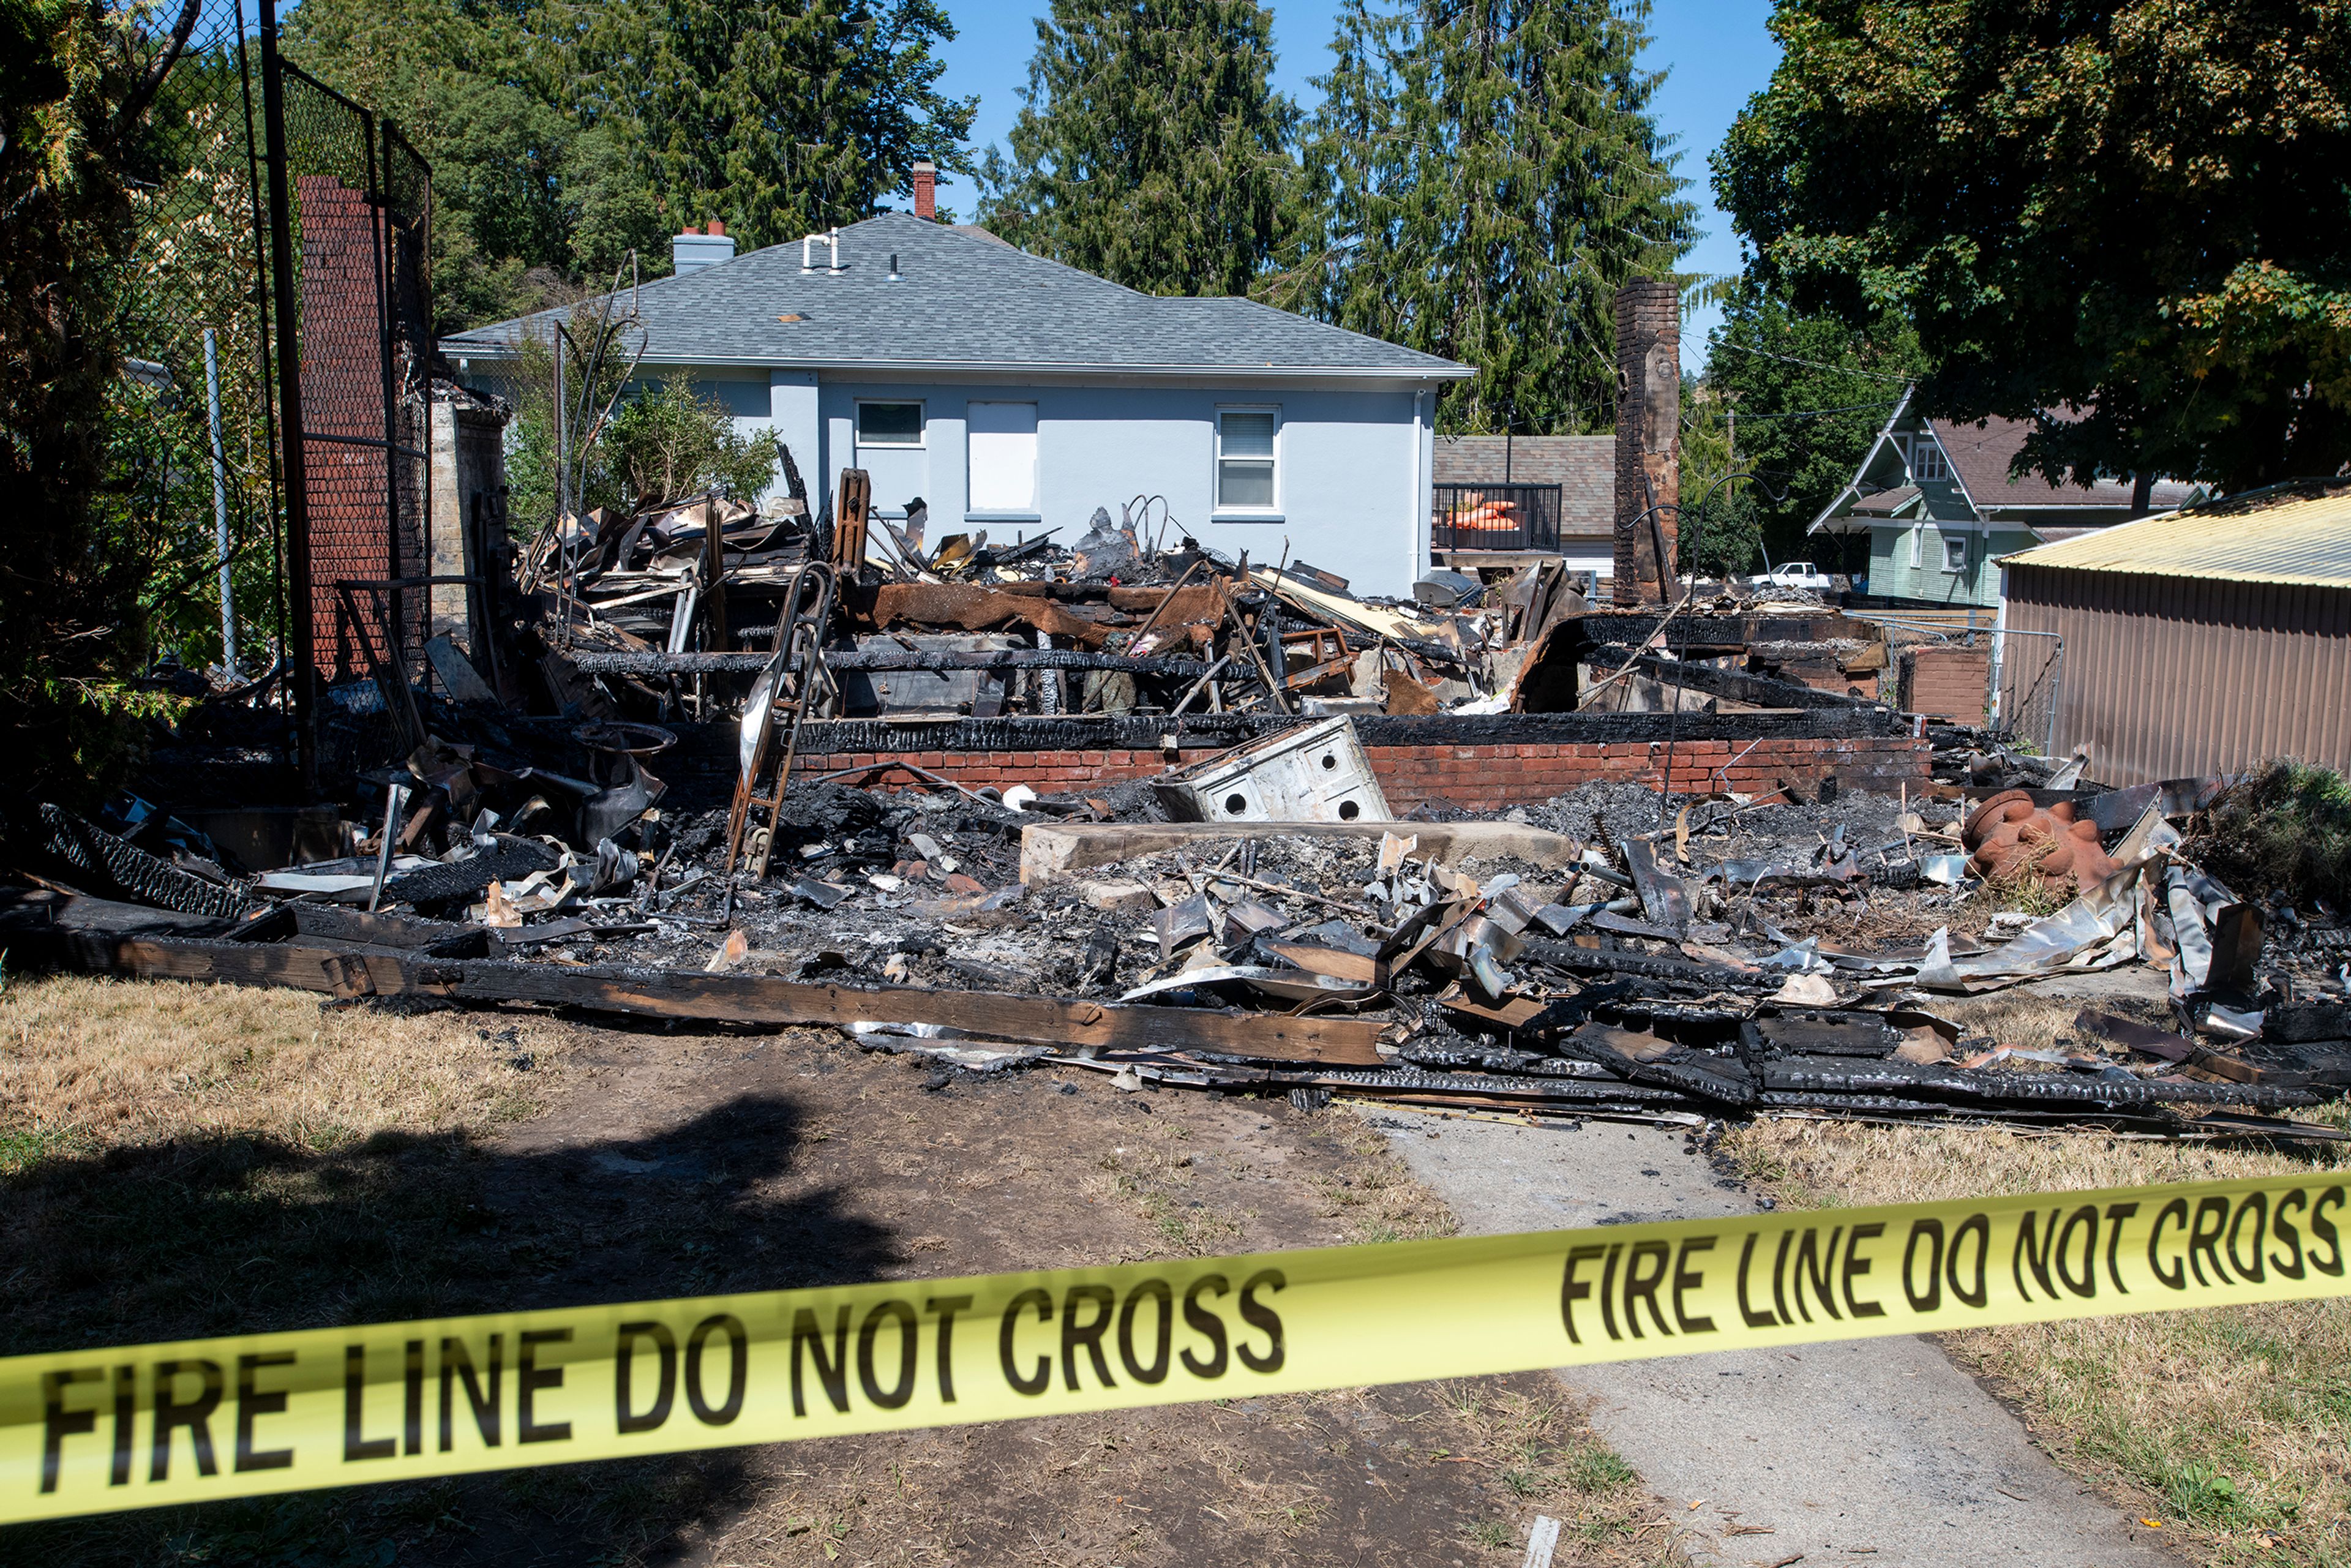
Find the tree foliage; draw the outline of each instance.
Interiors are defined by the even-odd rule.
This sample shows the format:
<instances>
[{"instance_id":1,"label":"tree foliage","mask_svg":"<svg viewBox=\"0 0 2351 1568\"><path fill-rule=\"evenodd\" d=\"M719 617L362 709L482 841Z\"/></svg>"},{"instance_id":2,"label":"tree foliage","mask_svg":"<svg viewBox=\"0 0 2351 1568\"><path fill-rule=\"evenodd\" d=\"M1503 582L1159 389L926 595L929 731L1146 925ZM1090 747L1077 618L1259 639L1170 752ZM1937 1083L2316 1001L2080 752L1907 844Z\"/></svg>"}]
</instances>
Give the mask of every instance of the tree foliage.
<instances>
[{"instance_id":1,"label":"tree foliage","mask_svg":"<svg viewBox=\"0 0 2351 1568\"><path fill-rule=\"evenodd\" d=\"M576 304L564 326L568 448L564 468L571 507L580 515L600 507L627 513L712 494L743 501L756 499L773 480L779 447L773 432L740 433L724 402L704 395L690 378L679 376L646 386L635 378L641 331L606 301ZM512 387L517 401L507 460L511 515L535 528L559 513L554 361L549 336L523 337Z\"/></svg>"},{"instance_id":2,"label":"tree foliage","mask_svg":"<svg viewBox=\"0 0 2351 1568\"><path fill-rule=\"evenodd\" d=\"M1704 400L1686 399L1685 409L1698 429L1685 435L1683 495L1694 507L1732 459L1744 477L1721 487L1708 516L1698 520L1702 534L1712 516L1751 520L1754 545L1771 561L1834 554L1807 541L1803 530L1850 479L1921 363L1916 335L1898 317L1882 316L1859 331L1832 315L1798 313L1781 298L1746 283L1726 302L1724 320L1710 340L1703 380ZM1750 570L1750 566L1709 559L1710 569Z\"/></svg>"},{"instance_id":3,"label":"tree foliage","mask_svg":"<svg viewBox=\"0 0 2351 1568\"><path fill-rule=\"evenodd\" d=\"M1244 294L1255 285L1295 222L1300 179L1290 143L1299 120L1295 106L1272 88L1271 17L1260 0L1054 0L1050 16L1037 20L1038 42L1007 162L991 150L982 221L1013 243L1144 292L1166 295Z\"/></svg>"},{"instance_id":4,"label":"tree foliage","mask_svg":"<svg viewBox=\"0 0 2351 1568\"><path fill-rule=\"evenodd\" d=\"M570 301L636 251L643 277L668 271L667 236L682 225L720 218L749 246L765 245L870 215L883 194L911 190L911 164L927 157L946 172L970 169L967 138L974 104L940 95L935 46L955 32L936 0L616 0L587 9L538 0L304 0L287 22L289 55L325 81L397 122L434 168L436 308L444 331Z\"/></svg>"},{"instance_id":5,"label":"tree foliage","mask_svg":"<svg viewBox=\"0 0 2351 1568\"><path fill-rule=\"evenodd\" d=\"M579 107L590 123L609 127L664 211L681 223L719 217L749 246L765 246L871 215L880 195L912 192L912 163L928 158L945 173L972 169L966 143L977 100L947 99L936 88L945 67L933 49L956 33L938 0L618 0L593 11L580 49L587 65Z\"/></svg>"},{"instance_id":6,"label":"tree foliage","mask_svg":"<svg viewBox=\"0 0 2351 1568\"><path fill-rule=\"evenodd\" d=\"M642 508L673 503L712 493L736 500L756 500L772 481L778 463L778 439L772 431L738 432L725 403L702 395L692 382L681 376L664 382L624 403L616 413L606 439L620 486L628 504Z\"/></svg>"},{"instance_id":7,"label":"tree foliage","mask_svg":"<svg viewBox=\"0 0 2351 1568\"><path fill-rule=\"evenodd\" d=\"M124 352L118 330L138 227L131 176L152 172L147 111L177 58L186 28L149 27L143 16L70 0L0 0L0 481L16 523L0 542L0 723L13 742L12 789L77 791L124 758L133 732L124 724L154 703L131 685L149 646L141 591L162 547L143 514L115 504L119 468L103 432L120 388Z\"/></svg>"},{"instance_id":8,"label":"tree foliage","mask_svg":"<svg viewBox=\"0 0 2351 1568\"><path fill-rule=\"evenodd\" d=\"M1663 74L1640 68L1647 0L1406 0L1396 9L1374 10L1372 0L1344 0L1322 104L1307 131L1304 153L1315 222L1268 298L1359 330L1470 364L1478 376L1447 391L1439 421L1446 431L1552 434L1607 426L1615 402L1613 295L1631 277L1667 276L1695 237L1695 214L1650 105Z\"/></svg>"},{"instance_id":9,"label":"tree foliage","mask_svg":"<svg viewBox=\"0 0 2351 1568\"><path fill-rule=\"evenodd\" d=\"M1858 329L1887 311L1910 316L1933 370L1921 392L1932 412L1963 419L2067 413L2042 422L2022 459L2053 480L2158 472L2246 487L2299 473L2332 473L2351 457L2351 224L2343 171L2351 159L2351 5L2342 0L2129 0L2117 4L1928 4L1916 0L1780 0L1771 26L1785 52L1768 89L1752 99L1714 161L1719 194L1756 253L1758 276L1805 309L1828 308Z\"/></svg>"}]
</instances>

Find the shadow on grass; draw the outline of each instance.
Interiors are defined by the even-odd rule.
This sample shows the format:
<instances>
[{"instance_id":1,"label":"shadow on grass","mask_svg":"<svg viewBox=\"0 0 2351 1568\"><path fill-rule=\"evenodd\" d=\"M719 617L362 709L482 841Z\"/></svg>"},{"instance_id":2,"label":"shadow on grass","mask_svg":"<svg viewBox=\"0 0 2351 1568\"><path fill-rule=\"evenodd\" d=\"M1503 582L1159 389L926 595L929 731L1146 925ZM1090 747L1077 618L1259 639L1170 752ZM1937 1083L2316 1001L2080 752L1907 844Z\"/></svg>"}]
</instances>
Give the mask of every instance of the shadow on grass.
<instances>
[{"instance_id":1,"label":"shadow on grass","mask_svg":"<svg viewBox=\"0 0 2351 1568\"><path fill-rule=\"evenodd\" d=\"M319 1139L320 1148L247 1134L187 1138L88 1155L37 1155L0 1180L0 1355L298 1327L860 1281L899 1261L889 1231L845 1213L833 1188L774 1196L800 1140L801 1112L789 1097L745 1095L657 1136L520 1154L489 1148L460 1134ZM449 1481L396 1483L0 1530L0 1563L253 1563L303 1568L393 1563L665 1563L687 1550L680 1532L730 1513L747 1476L740 1454L710 1454L559 1467Z\"/></svg>"}]
</instances>

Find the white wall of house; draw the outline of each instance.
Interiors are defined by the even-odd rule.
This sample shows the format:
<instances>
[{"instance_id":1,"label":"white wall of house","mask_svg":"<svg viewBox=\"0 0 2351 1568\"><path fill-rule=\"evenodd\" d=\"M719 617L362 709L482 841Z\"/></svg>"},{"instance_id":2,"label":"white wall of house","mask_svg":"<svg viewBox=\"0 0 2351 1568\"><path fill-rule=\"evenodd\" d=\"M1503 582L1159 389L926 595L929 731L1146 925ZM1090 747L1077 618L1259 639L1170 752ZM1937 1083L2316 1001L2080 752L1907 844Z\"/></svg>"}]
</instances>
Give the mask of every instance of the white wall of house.
<instances>
[{"instance_id":1,"label":"white wall of house","mask_svg":"<svg viewBox=\"0 0 2351 1568\"><path fill-rule=\"evenodd\" d=\"M1432 392L1403 382L1338 388L1311 382L1132 384L1061 381L854 379L843 373L644 366L643 381L685 373L728 407L739 430L775 430L789 446L819 508L851 465L868 470L877 507L895 516L917 495L929 505L931 538L985 528L995 539L1054 528L1058 541L1075 542L1097 507L1119 518L1123 504L1139 496L1164 497L1176 529L1225 554L1270 563L1288 555L1349 578L1358 592L1405 595L1425 565L1433 460ZM1033 480L1024 495L1017 475L1024 451L1033 451ZM1227 482L1220 498L1218 430L1226 432ZM904 404L920 405L919 423L908 421ZM878 407L861 421L861 403Z\"/></svg>"}]
</instances>

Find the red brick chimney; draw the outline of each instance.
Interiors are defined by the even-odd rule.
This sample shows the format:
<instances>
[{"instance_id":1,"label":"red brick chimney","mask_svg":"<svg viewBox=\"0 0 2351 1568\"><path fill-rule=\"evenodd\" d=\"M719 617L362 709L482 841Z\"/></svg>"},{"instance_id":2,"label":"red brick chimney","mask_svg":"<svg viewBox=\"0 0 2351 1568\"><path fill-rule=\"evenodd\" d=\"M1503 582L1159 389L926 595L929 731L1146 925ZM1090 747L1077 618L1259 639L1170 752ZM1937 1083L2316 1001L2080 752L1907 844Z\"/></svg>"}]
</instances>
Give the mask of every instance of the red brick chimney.
<instances>
[{"instance_id":1,"label":"red brick chimney","mask_svg":"<svg viewBox=\"0 0 2351 1568\"><path fill-rule=\"evenodd\" d=\"M914 215L925 221L936 221L935 192L936 173L935 166L927 160L914 162L912 169L914 208Z\"/></svg>"},{"instance_id":2,"label":"red brick chimney","mask_svg":"<svg viewBox=\"0 0 2351 1568\"><path fill-rule=\"evenodd\" d=\"M1615 298L1616 352L1619 394L1616 413L1614 599L1619 607L1663 604L1675 596L1679 514L1679 294L1674 283L1662 279L1634 279L1622 286Z\"/></svg>"},{"instance_id":3,"label":"red brick chimney","mask_svg":"<svg viewBox=\"0 0 2351 1568\"><path fill-rule=\"evenodd\" d=\"M706 231L708 235L715 236L724 236L726 233L722 220L715 217L709 221Z\"/></svg>"}]
</instances>

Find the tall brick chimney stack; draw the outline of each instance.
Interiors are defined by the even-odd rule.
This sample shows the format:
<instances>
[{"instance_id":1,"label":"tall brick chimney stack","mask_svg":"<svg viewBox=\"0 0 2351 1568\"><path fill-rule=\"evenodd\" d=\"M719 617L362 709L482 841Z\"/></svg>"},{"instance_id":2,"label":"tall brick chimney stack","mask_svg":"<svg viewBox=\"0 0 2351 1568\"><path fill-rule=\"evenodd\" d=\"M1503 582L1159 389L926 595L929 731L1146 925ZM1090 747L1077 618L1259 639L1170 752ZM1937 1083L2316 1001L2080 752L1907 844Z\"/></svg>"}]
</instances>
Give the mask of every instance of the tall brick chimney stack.
<instances>
[{"instance_id":1,"label":"tall brick chimney stack","mask_svg":"<svg viewBox=\"0 0 2351 1568\"><path fill-rule=\"evenodd\" d=\"M935 196L936 170L935 164L927 161L918 161L912 167L914 215L925 221L936 221Z\"/></svg>"},{"instance_id":2,"label":"tall brick chimney stack","mask_svg":"<svg viewBox=\"0 0 2351 1568\"><path fill-rule=\"evenodd\" d=\"M1663 604L1674 598L1678 517L1679 394L1678 293L1673 282L1661 279L1635 279L1620 288L1615 300L1616 358L1618 375L1614 515L1614 599L1619 606Z\"/></svg>"}]
</instances>

